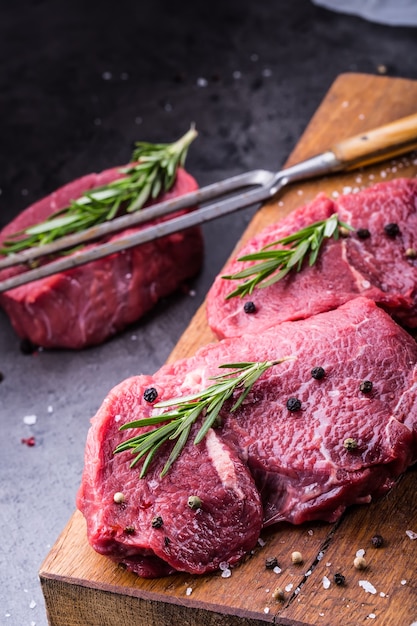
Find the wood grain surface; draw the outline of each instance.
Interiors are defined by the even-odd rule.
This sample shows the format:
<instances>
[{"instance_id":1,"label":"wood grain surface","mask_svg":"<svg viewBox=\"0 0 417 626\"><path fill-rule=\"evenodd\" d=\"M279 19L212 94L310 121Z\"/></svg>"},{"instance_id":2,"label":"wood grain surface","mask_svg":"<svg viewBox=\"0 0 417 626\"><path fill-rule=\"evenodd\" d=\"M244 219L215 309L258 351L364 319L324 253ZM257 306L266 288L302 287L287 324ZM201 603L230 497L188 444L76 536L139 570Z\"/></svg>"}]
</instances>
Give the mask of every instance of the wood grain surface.
<instances>
[{"instance_id":1,"label":"wood grain surface","mask_svg":"<svg viewBox=\"0 0 417 626\"><path fill-rule=\"evenodd\" d=\"M295 527L284 523L263 532L260 543L241 565L233 569L231 577L223 579L219 573L199 577L184 574L153 580L144 580L127 572L93 551L87 542L85 524L81 514L76 511L42 565L40 576L50 626L157 626L225 626L259 626L269 623L291 626L336 625L351 626L369 622L389 626L409 626L417 620L417 540L413 540L406 531L417 531L417 471L411 468L386 497L370 505L351 508L337 524L313 523ZM285 165L290 165L323 151L342 140L417 111L417 82L383 76L344 74L335 81ZM369 186L381 180L417 174L417 155L413 153L362 169L290 186L257 212L236 248L266 225L281 218L322 191L334 196ZM200 346L216 340L206 325L204 304L198 311L170 356L169 361L193 354ZM358 550L365 550L366 570L356 570L352 563ZM281 570L278 574L264 566L267 557L276 557ZM384 539L384 545L377 549L372 546L371 537L380 533ZM292 550L300 551L304 559L300 565L291 564ZM336 585L333 578L336 573L344 574L345 585ZM283 599L277 599L273 593L279 587L282 591Z\"/></svg>"}]
</instances>

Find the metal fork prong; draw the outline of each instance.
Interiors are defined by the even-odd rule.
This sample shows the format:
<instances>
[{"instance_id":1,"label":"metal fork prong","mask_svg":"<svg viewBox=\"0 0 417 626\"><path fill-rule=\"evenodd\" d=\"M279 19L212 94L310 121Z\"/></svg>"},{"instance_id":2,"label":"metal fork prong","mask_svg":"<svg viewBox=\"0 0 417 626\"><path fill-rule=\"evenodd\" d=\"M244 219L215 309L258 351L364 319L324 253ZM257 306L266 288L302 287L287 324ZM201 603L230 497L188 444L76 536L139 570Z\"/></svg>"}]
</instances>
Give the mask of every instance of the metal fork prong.
<instances>
[{"instance_id":1,"label":"metal fork prong","mask_svg":"<svg viewBox=\"0 0 417 626\"><path fill-rule=\"evenodd\" d=\"M274 176L272 172L264 170L253 170L207 186L179 197L152 205L145 210L122 216L72 235L65 236L53 242L17 253L13 253L0 260L0 269L26 263L41 257L59 252L115 233L159 218L184 209L203 204L210 201L247 187L259 185L266 186L271 182Z\"/></svg>"},{"instance_id":2,"label":"metal fork prong","mask_svg":"<svg viewBox=\"0 0 417 626\"><path fill-rule=\"evenodd\" d=\"M210 221L248 206L259 204L269 197L269 187L265 186L247 190L218 202L214 202L197 210L123 236L106 243L80 251L27 271L0 282L0 293L25 284L90 262L176 232Z\"/></svg>"}]
</instances>

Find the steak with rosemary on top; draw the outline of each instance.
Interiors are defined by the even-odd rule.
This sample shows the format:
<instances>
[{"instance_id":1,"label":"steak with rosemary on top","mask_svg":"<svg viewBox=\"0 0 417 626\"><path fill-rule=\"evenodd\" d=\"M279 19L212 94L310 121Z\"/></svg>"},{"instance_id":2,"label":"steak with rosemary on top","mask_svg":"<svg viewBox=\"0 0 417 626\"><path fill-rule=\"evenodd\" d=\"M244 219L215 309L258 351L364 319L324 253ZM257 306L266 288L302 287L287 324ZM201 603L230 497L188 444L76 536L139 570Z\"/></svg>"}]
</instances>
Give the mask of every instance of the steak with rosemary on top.
<instances>
[{"instance_id":1,"label":"steak with rosemary on top","mask_svg":"<svg viewBox=\"0 0 417 626\"><path fill-rule=\"evenodd\" d=\"M100 343L119 332L151 310L159 300L175 291L188 279L196 275L200 269L203 257L203 243L201 229L194 227L130 249L10 290L0 295L0 304L9 317L12 325L19 337L30 340L34 345L50 348L63 348L78 349ZM19 215L0 232L0 247L7 238L16 232L25 229L46 219L86 192L110 183L122 177L121 168L113 168L97 174L89 174L66 185L29 207ZM178 169L175 185L158 199L167 200L197 189L197 182L183 169ZM0 271L0 281L24 271L22 265ZM140 226L109 236L107 240L112 241L144 227ZM85 246L86 249L96 246L96 242Z\"/></svg>"},{"instance_id":2,"label":"steak with rosemary on top","mask_svg":"<svg viewBox=\"0 0 417 626\"><path fill-rule=\"evenodd\" d=\"M359 297L336 309L305 320L282 323L259 334L225 340L205 346L192 357L164 366L152 376L139 376L123 381L109 393L93 420L88 434L82 483L77 496L77 506L86 518L89 543L98 551L143 577L161 576L177 571L202 573L218 569L222 563L234 564L255 546L262 526L284 521L298 524L311 520L336 521L349 505L364 503L387 492L401 473L417 459L417 343L370 299ZM141 433L143 428L120 430L121 425L155 414L154 403L198 393L212 384L211 377L220 375L219 365L292 357L268 368L254 384L239 408L230 411L241 392L236 388L232 397L223 404L217 424L197 446L192 442L204 416L195 424L183 451L164 477L159 477L174 442L166 442L157 450L144 478L139 477L142 461L130 468L131 451L114 453L116 447L129 437ZM189 507L189 496L197 498L199 507Z\"/></svg>"},{"instance_id":3,"label":"steak with rosemary on top","mask_svg":"<svg viewBox=\"0 0 417 626\"><path fill-rule=\"evenodd\" d=\"M265 287L257 286L250 295L226 298L243 280L226 280L222 275L232 275L255 263L251 261L241 262L234 257L215 280L207 296L207 315L209 325L219 338L255 333L280 322L305 318L336 307L357 296L365 296L375 301L403 325L412 328L417 327L417 179L397 179L387 182L379 183L362 191L341 196L334 201L321 194L309 204L299 208L277 223L267 227L243 246L237 257L258 252L264 247L303 228L337 213L341 221L350 225L354 230L336 240L332 238L325 240L315 264L311 266L305 261L300 272L293 271L276 283Z\"/></svg>"}]
</instances>

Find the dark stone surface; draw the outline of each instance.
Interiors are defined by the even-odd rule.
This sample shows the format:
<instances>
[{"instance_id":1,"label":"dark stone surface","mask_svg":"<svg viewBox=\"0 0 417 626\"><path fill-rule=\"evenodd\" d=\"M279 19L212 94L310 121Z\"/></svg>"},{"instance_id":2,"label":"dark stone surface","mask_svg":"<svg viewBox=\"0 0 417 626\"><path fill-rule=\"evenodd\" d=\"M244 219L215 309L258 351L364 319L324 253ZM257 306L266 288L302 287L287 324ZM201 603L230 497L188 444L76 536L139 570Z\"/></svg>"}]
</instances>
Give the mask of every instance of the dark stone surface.
<instances>
[{"instance_id":1,"label":"dark stone surface","mask_svg":"<svg viewBox=\"0 0 417 626\"><path fill-rule=\"evenodd\" d=\"M200 136L189 152L188 167L202 185L254 168L280 168L335 78L345 71L376 73L383 64L389 75L416 79L416 29L388 27L318 8L306 0L252 2L228 0L200 3L190 0L177 3L161 0L150 2L53 2L49 0L24 0L18 3L3 3L0 16L0 227L31 202L78 175L127 161L134 140L167 141L175 139L195 121ZM83 464L83 449L89 421L109 389L128 375L156 370L166 359L251 216L253 208L204 226L207 256L202 273L192 284L195 296L180 294L162 302L153 313L107 344L80 352L46 351L23 355L5 313L0 312L0 353L1 487L0 510L3 533L1 547L0 624L45 626L47 621L37 574L42 561L72 513ZM21 439L35 436L35 446L23 445ZM28 426L23 418L36 415L36 422Z\"/></svg>"}]
</instances>

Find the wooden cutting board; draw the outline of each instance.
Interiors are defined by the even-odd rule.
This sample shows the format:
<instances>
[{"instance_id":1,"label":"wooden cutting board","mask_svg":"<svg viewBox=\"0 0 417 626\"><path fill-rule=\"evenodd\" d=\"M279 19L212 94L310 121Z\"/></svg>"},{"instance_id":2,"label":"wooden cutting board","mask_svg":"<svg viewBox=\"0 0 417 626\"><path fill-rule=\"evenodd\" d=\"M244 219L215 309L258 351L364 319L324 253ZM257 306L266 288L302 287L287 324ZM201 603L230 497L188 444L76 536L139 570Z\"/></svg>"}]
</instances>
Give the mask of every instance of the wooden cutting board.
<instances>
[{"instance_id":1,"label":"wooden cutting board","mask_svg":"<svg viewBox=\"0 0 417 626\"><path fill-rule=\"evenodd\" d=\"M281 524L263 533L260 543L244 563L234 569L230 578L223 578L219 572L201 577L182 574L155 580L144 580L127 572L93 551L87 543L85 523L80 513L75 513L42 565L40 575L50 626L177 626L259 626L269 623L291 626L335 625L354 626L368 621L387 626L409 626L417 620L417 541L409 531L417 532L417 470L411 468L385 498L370 505L354 507L336 524L312 523L297 527ZM344 74L335 81L286 164L290 165L325 150L336 141L416 112L417 108L417 82L380 76ZM270 203L258 211L237 247L266 225L284 216L322 191L333 197L389 178L417 175L417 157L415 153L361 170L289 187ZM170 361L193 354L200 345L216 340L206 325L204 304L198 311L170 357ZM353 562L358 550L365 550L366 570L354 569ZM265 568L265 559L276 556L281 572ZM303 564L294 565L290 560L293 550L302 552ZM383 535L384 545L378 549L372 546L371 539L375 534ZM344 574L345 585L334 584L335 573ZM282 589L283 599L277 599L273 593L276 588Z\"/></svg>"}]
</instances>

